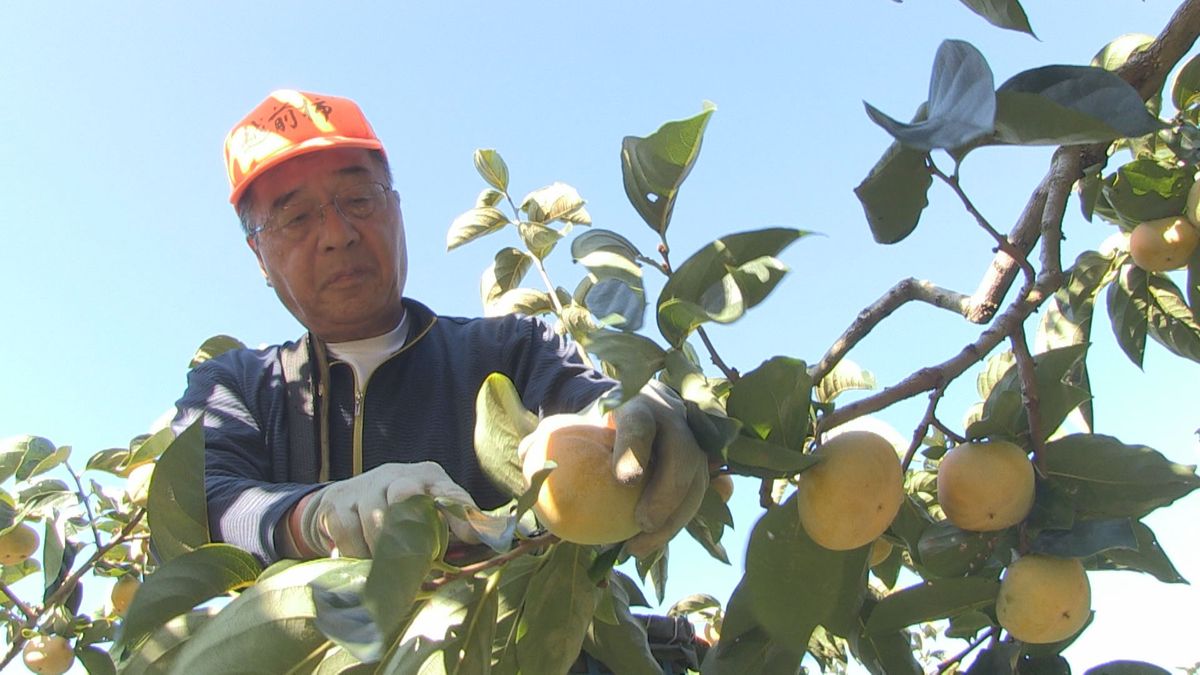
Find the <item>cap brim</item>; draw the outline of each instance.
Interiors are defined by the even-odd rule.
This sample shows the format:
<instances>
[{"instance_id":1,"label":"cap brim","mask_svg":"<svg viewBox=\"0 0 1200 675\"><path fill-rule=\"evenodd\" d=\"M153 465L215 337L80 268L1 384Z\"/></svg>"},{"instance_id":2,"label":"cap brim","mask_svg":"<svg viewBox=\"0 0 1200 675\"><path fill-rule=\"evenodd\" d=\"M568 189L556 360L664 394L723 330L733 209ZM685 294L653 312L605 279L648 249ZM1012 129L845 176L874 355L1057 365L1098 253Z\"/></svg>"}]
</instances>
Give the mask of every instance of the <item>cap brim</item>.
<instances>
[{"instance_id":1,"label":"cap brim","mask_svg":"<svg viewBox=\"0 0 1200 675\"><path fill-rule=\"evenodd\" d=\"M230 203L236 207L240 199L256 178L272 168L288 160L301 155L322 150L341 148L358 148L384 151L382 143L375 139L369 139L339 136L324 136L316 138L312 138L291 147L259 163L249 172L243 178L236 189L231 192Z\"/></svg>"}]
</instances>

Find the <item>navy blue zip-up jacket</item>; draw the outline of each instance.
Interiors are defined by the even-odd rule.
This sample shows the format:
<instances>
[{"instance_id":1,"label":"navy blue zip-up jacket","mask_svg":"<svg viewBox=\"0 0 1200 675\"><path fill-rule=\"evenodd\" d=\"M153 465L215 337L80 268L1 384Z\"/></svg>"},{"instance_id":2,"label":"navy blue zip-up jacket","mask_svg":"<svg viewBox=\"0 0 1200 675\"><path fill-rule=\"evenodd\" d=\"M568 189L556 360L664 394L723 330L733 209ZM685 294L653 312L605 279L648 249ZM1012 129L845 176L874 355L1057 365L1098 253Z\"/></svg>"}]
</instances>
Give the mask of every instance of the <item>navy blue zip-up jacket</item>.
<instances>
[{"instance_id":1,"label":"navy blue zip-up jacket","mask_svg":"<svg viewBox=\"0 0 1200 675\"><path fill-rule=\"evenodd\" d=\"M380 365L368 381L361 409L362 466L364 471L389 462L435 461L485 509L502 505L508 498L482 474L473 449L476 394L488 374L499 371L513 381L526 407L542 415L580 411L616 384L585 365L576 347L538 319L513 316L468 319L439 316L415 301L404 299L411 330L403 348ZM213 539L241 547L267 563L279 559L273 532L281 517L302 497L318 487L319 458L296 457L290 450L281 345L260 349L235 349L198 366L189 373L187 389L179 401L173 427L177 433L203 414L206 452L205 475L209 524ZM334 480L351 477L355 408L355 379L350 365L334 360L329 364L329 477Z\"/></svg>"}]
</instances>

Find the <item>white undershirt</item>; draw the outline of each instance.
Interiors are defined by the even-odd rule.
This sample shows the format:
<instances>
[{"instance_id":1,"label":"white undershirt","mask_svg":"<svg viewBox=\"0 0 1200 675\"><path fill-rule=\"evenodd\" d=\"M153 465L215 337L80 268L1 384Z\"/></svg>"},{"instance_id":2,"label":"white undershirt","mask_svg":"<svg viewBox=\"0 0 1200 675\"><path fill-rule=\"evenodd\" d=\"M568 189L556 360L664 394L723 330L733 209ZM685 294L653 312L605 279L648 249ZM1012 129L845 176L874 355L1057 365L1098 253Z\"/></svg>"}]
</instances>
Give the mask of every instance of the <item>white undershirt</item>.
<instances>
[{"instance_id":1,"label":"white undershirt","mask_svg":"<svg viewBox=\"0 0 1200 675\"><path fill-rule=\"evenodd\" d=\"M356 386L360 394L364 392L369 377L380 364L403 347L407 337L407 312L405 312L397 326L387 333L374 337L358 340L336 343L327 343L328 350L334 357L350 365L355 373Z\"/></svg>"}]
</instances>

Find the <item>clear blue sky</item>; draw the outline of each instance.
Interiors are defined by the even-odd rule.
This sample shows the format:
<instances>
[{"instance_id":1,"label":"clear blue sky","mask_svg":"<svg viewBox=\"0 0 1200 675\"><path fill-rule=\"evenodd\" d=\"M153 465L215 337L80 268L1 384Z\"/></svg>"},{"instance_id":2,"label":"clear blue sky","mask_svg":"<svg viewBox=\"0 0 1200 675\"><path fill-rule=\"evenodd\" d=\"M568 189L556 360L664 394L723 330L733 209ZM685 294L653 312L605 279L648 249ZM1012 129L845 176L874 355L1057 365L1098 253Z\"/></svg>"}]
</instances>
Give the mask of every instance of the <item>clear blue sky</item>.
<instances>
[{"instance_id":1,"label":"clear blue sky","mask_svg":"<svg viewBox=\"0 0 1200 675\"><path fill-rule=\"evenodd\" d=\"M203 338L225 332L252 344L280 342L302 332L264 284L227 201L220 145L229 127L275 88L291 87L352 97L362 105L389 149L406 219L411 263L407 293L445 314L478 314L478 276L508 234L445 253L446 228L483 187L471 164L473 149L493 146L507 159L517 195L560 179L581 191L597 226L618 230L649 250L656 241L623 196L618 155L621 138L697 112L706 98L717 104L698 165L681 193L670 235L676 262L721 234L769 226L794 226L824 233L798 242L782 256L794 272L766 303L738 325L712 331L724 358L744 371L777 354L815 361L859 311L900 278L914 275L963 292L974 290L992 247L947 191L938 189L917 233L896 247L875 246L852 191L890 141L863 113L862 99L901 119L924 100L933 53L943 38L967 39L984 52L1000 82L1021 70L1051 63L1086 63L1100 46L1125 31L1158 33L1176 2L1028 2L1038 39L993 28L955 2L742 3L617 1L601 3L58 3L13 3L0 26L0 56L6 100L1 107L4 248L0 249L0 437L31 432L74 447L79 456L126 443L168 408L183 389L186 364ZM1150 345L1143 374L1124 360L1099 314L1091 359L1099 431L1157 448L1176 462L1197 463L1195 385L1200 369ZM1191 628L1200 593L1130 573L1092 574L1097 622L1068 655L1079 670L1111 658L1146 658L1169 668L1200 661ZM975 334L961 319L936 310L908 306L850 355L888 384L956 352ZM1050 150L991 149L971 155L963 169L966 188L991 221L1007 229L1047 166ZM739 576L743 542L757 516L752 482L738 482L737 529L727 540L736 568L683 561L699 549L677 547L667 601L704 589L724 600ZM1185 578L1200 579L1200 554L1194 540L1197 497L1149 520ZM1110 226L1084 223L1071 203L1065 263L1112 232ZM967 375L942 403L943 418L955 421L974 399L974 376ZM923 399L883 415L907 434L923 408ZM550 270L557 283L572 289L581 273L564 260Z\"/></svg>"}]
</instances>

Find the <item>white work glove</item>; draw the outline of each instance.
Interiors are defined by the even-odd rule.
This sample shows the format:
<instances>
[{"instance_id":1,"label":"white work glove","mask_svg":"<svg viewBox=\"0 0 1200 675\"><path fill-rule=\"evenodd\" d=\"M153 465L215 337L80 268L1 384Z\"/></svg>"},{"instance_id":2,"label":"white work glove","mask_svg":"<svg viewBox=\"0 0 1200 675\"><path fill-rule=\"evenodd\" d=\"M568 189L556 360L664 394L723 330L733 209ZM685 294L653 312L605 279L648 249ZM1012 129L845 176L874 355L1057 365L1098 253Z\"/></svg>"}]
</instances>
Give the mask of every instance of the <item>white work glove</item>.
<instances>
[{"instance_id":1,"label":"white work glove","mask_svg":"<svg viewBox=\"0 0 1200 675\"><path fill-rule=\"evenodd\" d=\"M662 383L652 380L634 397L612 412L616 434L612 464L613 472L618 481L627 484L647 481L635 512L636 521L643 531L626 542L625 550L636 556L642 556L662 547L692 519L701 504L709 481L707 459L688 426L685 405L678 395Z\"/></svg>"},{"instance_id":2,"label":"white work glove","mask_svg":"<svg viewBox=\"0 0 1200 675\"><path fill-rule=\"evenodd\" d=\"M303 504L299 524L299 534L304 540L303 544L319 555L364 558L371 557L388 506L418 494L460 502L477 508L469 493L450 478L441 466L433 462L391 463L382 465L351 478L334 482L314 493ZM453 517L447 517L452 532L460 541L478 544L479 540L469 523Z\"/></svg>"}]
</instances>

